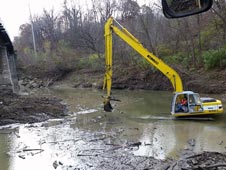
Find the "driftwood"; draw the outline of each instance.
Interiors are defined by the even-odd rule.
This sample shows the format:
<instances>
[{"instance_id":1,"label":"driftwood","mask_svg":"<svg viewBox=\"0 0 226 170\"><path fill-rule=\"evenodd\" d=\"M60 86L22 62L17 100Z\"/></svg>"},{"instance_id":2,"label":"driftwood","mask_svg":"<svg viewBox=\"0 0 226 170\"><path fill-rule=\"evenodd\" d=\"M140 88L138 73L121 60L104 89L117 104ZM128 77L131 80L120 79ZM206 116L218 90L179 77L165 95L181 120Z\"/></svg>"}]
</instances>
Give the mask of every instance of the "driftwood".
<instances>
[{"instance_id":1,"label":"driftwood","mask_svg":"<svg viewBox=\"0 0 226 170\"><path fill-rule=\"evenodd\" d=\"M37 154L41 153L45 150L43 149L24 149L21 151L26 152L32 152L31 155L33 156ZM33 153L34 152L36 153Z\"/></svg>"},{"instance_id":2,"label":"driftwood","mask_svg":"<svg viewBox=\"0 0 226 170\"><path fill-rule=\"evenodd\" d=\"M196 155L189 156L183 159L188 159L195 158L203 155L201 154L194 154Z\"/></svg>"},{"instance_id":3,"label":"driftwood","mask_svg":"<svg viewBox=\"0 0 226 170\"><path fill-rule=\"evenodd\" d=\"M102 138L98 138L89 140L88 142L95 142L100 140L104 140L108 137L104 137Z\"/></svg>"},{"instance_id":4,"label":"driftwood","mask_svg":"<svg viewBox=\"0 0 226 170\"><path fill-rule=\"evenodd\" d=\"M23 149L23 153L24 152L37 151L45 151L42 149Z\"/></svg>"},{"instance_id":5,"label":"driftwood","mask_svg":"<svg viewBox=\"0 0 226 170\"><path fill-rule=\"evenodd\" d=\"M98 154L77 154L77 156L98 156Z\"/></svg>"},{"instance_id":6,"label":"driftwood","mask_svg":"<svg viewBox=\"0 0 226 170\"><path fill-rule=\"evenodd\" d=\"M68 140L59 141L49 142L47 143L51 143L55 144L65 142L72 141L76 142L82 140L80 139L66 139Z\"/></svg>"},{"instance_id":7,"label":"driftwood","mask_svg":"<svg viewBox=\"0 0 226 170\"><path fill-rule=\"evenodd\" d=\"M134 142L136 143L129 144L125 146L121 145L115 146L115 147L108 150L108 151L111 150L116 150L122 148L136 147L140 148L138 147L143 143L139 142Z\"/></svg>"},{"instance_id":8,"label":"driftwood","mask_svg":"<svg viewBox=\"0 0 226 170\"><path fill-rule=\"evenodd\" d=\"M173 170L177 164L179 162L174 162L174 163L166 168L166 170Z\"/></svg>"},{"instance_id":9,"label":"driftwood","mask_svg":"<svg viewBox=\"0 0 226 170\"><path fill-rule=\"evenodd\" d=\"M25 159L25 156L23 155L19 155L19 158L24 159Z\"/></svg>"}]
</instances>

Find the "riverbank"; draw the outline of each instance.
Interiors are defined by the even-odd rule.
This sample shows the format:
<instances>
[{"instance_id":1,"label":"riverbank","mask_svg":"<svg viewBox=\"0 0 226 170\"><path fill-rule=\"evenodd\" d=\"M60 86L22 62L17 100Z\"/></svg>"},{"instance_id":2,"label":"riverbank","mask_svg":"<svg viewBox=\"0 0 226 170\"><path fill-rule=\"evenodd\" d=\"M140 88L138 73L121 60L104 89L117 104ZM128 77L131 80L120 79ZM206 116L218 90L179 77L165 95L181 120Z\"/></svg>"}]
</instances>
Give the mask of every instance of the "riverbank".
<instances>
[{"instance_id":1,"label":"riverbank","mask_svg":"<svg viewBox=\"0 0 226 170\"><path fill-rule=\"evenodd\" d=\"M104 73L105 72L104 68L78 68L66 71L58 69L54 70L47 71L44 69L37 66L28 65L28 66L18 69L19 74L20 84L25 87L30 89L46 87L54 85L59 85L66 84L71 87L78 88L78 87L85 88L96 88L101 89L103 85ZM130 66L128 67L120 65L115 64L113 68L112 89L139 89L152 90L169 91L173 91L173 87L167 77L163 75L160 71L153 69L151 66L147 68L140 68L137 66ZM199 69L200 70L185 68L179 65L173 65L172 68L176 70L182 80L183 84L184 90L188 90L200 93L209 94L226 94L226 69L220 69L211 70Z\"/></svg>"},{"instance_id":2,"label":"riverbank","mask_svg":"<svg viewBox=\"0 0 226 170\"><path fill-rule=\"evenodd\" d=\"M173 87L169 80L162 73L157 70L153 72L152 69L144 70L139 70L132 68L128 70L123 70L120 68L116 68L113 70L112 85L112 89L128 89L132 90L141 89L147 90L168 91L173 91ZM182 80L184 88L184 90L188 90L200 93L207 94L226 94L226 82L225 78L226 74L226 70L217 70L207 71L203 70L195 71L188 71L178 66L174 69L176 69ZM81 88L96 88L101 89L103 85L104 70L96 70L83 69L74 71L68 73L63 76L60 74L60 79L47 79L47 83L43 84L55 85L59 85L66 84L72 87L76 88L80 87ZM42 76L38 78L43 79ZM48 83L51 82L51 84Z\"/></svg>"}]
</instances>

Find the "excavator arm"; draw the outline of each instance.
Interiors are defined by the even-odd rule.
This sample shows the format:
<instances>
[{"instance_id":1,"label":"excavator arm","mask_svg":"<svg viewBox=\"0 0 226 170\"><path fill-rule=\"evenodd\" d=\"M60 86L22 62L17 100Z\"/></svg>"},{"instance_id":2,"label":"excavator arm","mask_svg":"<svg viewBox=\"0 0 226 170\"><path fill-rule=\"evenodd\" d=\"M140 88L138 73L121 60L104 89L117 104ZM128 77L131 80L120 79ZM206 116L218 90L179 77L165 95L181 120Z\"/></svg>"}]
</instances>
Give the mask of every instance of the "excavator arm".
<instances>
[{"instance_id":1,"label":"excavator arm","mask_svg":"<svg viewBox=\"0 0 226 170\"><path fill-rule=\"evenodd\" d=\"M104 110L109 112L113 109L110 103L111 98L110 94L111 95L112 77L112 32L111 25L113 25L113 18L109 18L105 25L105 36L104 34L105 40L105 70L104 83L103 88L104 90L106 87L107 95L108 96L104 97Z\"/></svg>"},{"instance_id":2,"label":"excavator arm","mask_svg":"<svg viewBox=\"0 0 226 170\"><path fill-rule=\"evenodd\" d=\"M112 111L112 107L110 103L111 97L112 75L112 34L114 33L118 36L136 51L144 58L146 59L148 63L152 65L164 74L170 81L173 87L175 92L182 92L183 90L183 85L180 77L178 73L172 68L166 64L160 59L150 52L145 48L143 46L129 31L118 23L114 18L110 17L107 21L105 25L105 58L106 56L105 71L104 82L103 89L107 88L106 89L107 93L107 97L104 97L104 110L107 111ZM113 23L117 23L117 24L120 28L116 27Z\"/></svg>"}]
</instances>

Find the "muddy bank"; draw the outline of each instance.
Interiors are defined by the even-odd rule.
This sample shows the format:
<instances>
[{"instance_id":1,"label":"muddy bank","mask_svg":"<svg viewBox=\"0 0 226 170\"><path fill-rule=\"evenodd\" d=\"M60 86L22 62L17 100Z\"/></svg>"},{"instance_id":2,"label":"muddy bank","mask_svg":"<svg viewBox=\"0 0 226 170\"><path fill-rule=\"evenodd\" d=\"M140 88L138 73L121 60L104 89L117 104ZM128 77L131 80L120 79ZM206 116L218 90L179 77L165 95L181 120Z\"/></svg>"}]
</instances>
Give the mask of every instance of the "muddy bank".
<instances>
[{"instance_id":1,"label":"muddy bank","mask_svg":"<svg viewBox=\"0 0 226 170\"><path fill-rule=\"evenodd\" d=\"M113 77L113 81L112 88L119 89L137 89L154 90L173 91L173 87L172 85L166 76L165 76L159 71L146 70L140 71L135 70L131 70L126 74L119 69L114 71ZM181 78L183 83L184 90L189 90L194 91L199 93L212 94L218 94L225 93L226 91L226 84L225 77L226 73L223 69L223 71L216 71L218 70L213 71L205 72L207 71L200 72L192 71L194 72L188 71L186 70L181 67L178 66L174 68L177 71Z\"/></svg>"},{"instance_id":2,"label":"muddy bank","mask_svg":"<svg viewBox=\"0 0 226 170\"><path fill-rule=\"evenodd\" d=\"M69 85L75 88L97 88L101 89L103 85L103 80L105 71L104 68L85 68L70 70L62 70L58 69L47 72L43 71L43 69L37 66L33 68L30 66L19 70L19 83L26 88L30 89L37 88L47 87L52 85L65 84ZM151 66L147 68L140 68L137 66L132 66L132 65L123 67L115 64L113 67L112 89L137 89L154 90L169 91L173 91L173 87L167 77L163 75L160 71L153 69ZM204 69L197 70L193 69L185 68L179 65L172 65L171 67L176 70L176 71L182 79L184 90L189 90L194 91L200 93L211 94L215 94L226 93L226 80L225 82L226 70L210 70L208 71Z\"/></svg>"},{"instance_id":3,"label":"muddy bank","mask_svg":"<svg viewBox=\"0 0 226 170\"><path fill-rule=\"evenodd\" d=\"M153 90L168 91L173 91L173 87L169 80L162 73L158 71L153 71L152 69L146 70L140 70L128 68L130 70L124 70L124 71L120 68L116 68L113 70L112 85L112 89L132 89L130 90L137 89ZM205 71L201 72L193 71L193 72L185 70L182 68L176 67L178 68L174 68L180 76L183 82L184 90L189 90L194 91L199 93L212 94L217 94L226 93L226 84L225 77L226 73L224 70L220 71L214 70L216 71L211 71L207 72ZM82 69L74 72L70 72L69 74L65 74L62 78L55 81L52 81L51 85L62 84L67 84L75 88L81 87L84 88L97 88L101 89L103 85L104 70L92 70Z\"/></svg>"},{"instance_id":4,"label":"muddy bank","mask_svg":"<svg viewBox=\"0 0 226 170\"><path fill-rule=\"evenodd\" d=\"M40 97L29 95L18 95L13 93L9 91L1 91L0 94L0 125L4 125L14 123L30 123L39 122L47 120L51 118L57 118L62 117L66 115L67 111L66 105L63 104L61 100L55 98L47 97Z\"/></svg>"}]
</instances>

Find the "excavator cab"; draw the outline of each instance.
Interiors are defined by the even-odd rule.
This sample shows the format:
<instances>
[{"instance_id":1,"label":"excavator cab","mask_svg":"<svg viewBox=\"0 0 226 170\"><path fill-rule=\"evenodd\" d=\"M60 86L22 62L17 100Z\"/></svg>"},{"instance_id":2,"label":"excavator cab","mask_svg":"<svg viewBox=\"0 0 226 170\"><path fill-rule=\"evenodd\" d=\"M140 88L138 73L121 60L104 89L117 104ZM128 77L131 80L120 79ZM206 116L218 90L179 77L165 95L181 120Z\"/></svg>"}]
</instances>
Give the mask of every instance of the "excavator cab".
<instances>
[{"instance_id":1,"label":"excavator cab","mask_svg":"<svg viewBox=\"0 0 226 170\"><path fill-rule=\"evenodd\" d=\"M186 115L192 113L196 113L201 112L203 111L203 107L201 101L201 99L198 93L195 93L191 91L185 91L181 92L175 93L174 98L173 96L172 109L171 114L176 116L177 114L178 116L183 114ZM186 103L183 102L183 100L186 100Z\"/></svg>"},{"instance_id":2,"label":"excavator cab","mask_svg":"<svg viewBox=\"0 0 226 170\"><path fill-rule=\"evenodd\" d=\"M184 92L179 92L175 93L173 99L171 109L171 114L176 117L187 116L203 115L212 114L218 114L223 112L223 109L221 101L210 97L201 98L198 93L195 93L191 91L182 91ZM186 99L186 103L182 101Z\"/></svg>"}]
</instances>

